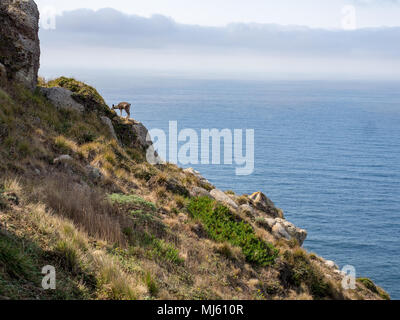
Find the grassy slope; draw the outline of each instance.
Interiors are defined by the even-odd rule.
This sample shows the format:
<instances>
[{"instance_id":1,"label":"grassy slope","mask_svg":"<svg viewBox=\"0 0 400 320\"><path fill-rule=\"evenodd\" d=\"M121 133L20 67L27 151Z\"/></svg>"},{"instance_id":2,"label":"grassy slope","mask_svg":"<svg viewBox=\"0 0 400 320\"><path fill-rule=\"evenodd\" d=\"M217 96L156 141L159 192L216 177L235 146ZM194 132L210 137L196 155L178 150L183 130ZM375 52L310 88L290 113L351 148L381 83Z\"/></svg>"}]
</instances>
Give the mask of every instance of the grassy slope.
<instances>
[{"instance_id":1,"label":"grassy slope","mask_svg":"<svg viewBox=\"0 0 400 320\"><path fill-rule=\"evenodd\" d=\"M269 233L208 199L189 199L186 192L194 186L207 187L195 177L170 164L154 167L145 163L143 150L130 143L117 144L99 118L99 114L112 118L118 136L124 135L130 127L109 110L96 90L72 79L60 78L44 85L65 87L73 91L77 100L85 104L90 111L84 115L55 109L39 92L33 93L13 84L0 91L0 298L53 299L327 299L333 298L378 299L384 296L384 291L365 280L357 282L357 289L344 292L340 289L340 278L325 268L317 256L310 255L293 243L275 240ZM57 290L45 292L41 287L41 268L46 265L55 265L57 273ZM85 168L88 164L101 170L102 179L94 179ZM63 154L69 154L73 160L64 164L54 164L53 159ZM172 180L175 187L169 188Z\"/></svg>"}]
</instances>

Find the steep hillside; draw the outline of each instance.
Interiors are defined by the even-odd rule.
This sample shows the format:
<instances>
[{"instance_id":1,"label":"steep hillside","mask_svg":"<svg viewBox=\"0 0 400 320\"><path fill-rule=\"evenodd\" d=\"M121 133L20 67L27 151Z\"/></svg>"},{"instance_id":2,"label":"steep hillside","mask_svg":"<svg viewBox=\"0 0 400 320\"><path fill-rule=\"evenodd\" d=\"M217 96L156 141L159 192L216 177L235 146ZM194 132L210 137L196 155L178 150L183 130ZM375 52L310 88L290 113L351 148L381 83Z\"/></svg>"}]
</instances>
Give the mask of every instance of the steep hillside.
<instances>
[{"instance_id":1,"label":"steep hillside","mask_svg":"<svg viewBox=\"0 0 400 320\"><path fill-rule=\"evenodd\" d=\"M231 191L225 192L218 190L193 170L183 170L172 164L149 165L144 154L151 145L146 139L147 130L137 121L122 119L109 109L98 92L93 88L73 79L61 78L47 83L42 80L35 93L11 81L3 82L0 94L0 298L5 299L318 299L385 299L389 296L367 279L360 279L355 290L342 290L341 283L343 276L333 264L300 248L307 233L283 219L283 213L262 193L238 196ZM55 266L57 273L57 290L43 290L41 269L47 265Z\"/></svg>"},{"instance_id":2,"label":"steep hillside","mask_svg":"<svg viewBox=\"0 0 400 320\"><path fill-rule=\"evenodd\" d=\"M146 155L157 157L147 130L140 122L121 118L109 108L97 90L77 80L63 77L47 82L37 78L40 54L38 34L38 11L34 0L1 0L0 7L0 293L0 299L389 299L388 295L368 279L358 279L355 290L343 290L342 285L343 276L334 263L301 249L307 233L284 219L283 211L279 209L261 192L240 196L231 191L224 192L217 189L192 168L184 170L170 163L148 164ZM50 265L56 269L56 289L44 290L42 286L42 268Z\"/></svg>"}]
</instances>

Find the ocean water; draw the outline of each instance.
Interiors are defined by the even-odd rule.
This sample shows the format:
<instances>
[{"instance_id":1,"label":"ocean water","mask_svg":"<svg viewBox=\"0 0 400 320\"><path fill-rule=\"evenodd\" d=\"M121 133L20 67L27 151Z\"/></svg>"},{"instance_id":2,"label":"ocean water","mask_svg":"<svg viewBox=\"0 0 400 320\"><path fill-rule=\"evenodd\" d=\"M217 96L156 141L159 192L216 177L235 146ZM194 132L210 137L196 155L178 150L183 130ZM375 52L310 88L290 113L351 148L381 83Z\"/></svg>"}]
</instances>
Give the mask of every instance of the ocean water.
<instances>
[{"instance_id":1,"label":"ocean water","mask_svg":"<svg viewBox=\"0 0 400 320\"><path fill-rule=\"evenodd\" d=\"M123 82L92 80L110 104L125 100L133 103L133 117L141 121L149 128L160 128L167 131L169 120L177 120L179 129L192 128L197 130L210 128L255 129L255 172L249 176L235 176L235 166L228 165L212 166L199 165L193 166L219 188L233 190L240 194L262 191L284 210L286 218L298 226L308 230L309 235L304 245L307 249L336 262L339 266L354 265L358 277L368 277L387 290L395 300L400 298L400 83L346 82L268 82L205 80L130 79Z\"/></svg>"}]
</instances>

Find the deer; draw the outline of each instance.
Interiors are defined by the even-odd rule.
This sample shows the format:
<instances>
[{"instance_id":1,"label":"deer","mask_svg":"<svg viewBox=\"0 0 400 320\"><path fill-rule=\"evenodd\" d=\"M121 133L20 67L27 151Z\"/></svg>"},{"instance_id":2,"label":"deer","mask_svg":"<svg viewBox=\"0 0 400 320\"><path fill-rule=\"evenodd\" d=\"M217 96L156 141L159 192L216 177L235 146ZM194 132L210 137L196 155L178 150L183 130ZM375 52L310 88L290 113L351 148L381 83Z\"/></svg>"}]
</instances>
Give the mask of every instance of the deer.
<instances>
[{"instance_id":1,"label":"deer","mask_svg":"<svg viewBox=\"0 0 400 320\"><path fill-rule=\"evenodd\" d=\"M124 109L127 114L127 117L125 118L129 119L130 117L130 112L131 104L126 102L122 102L115 106L113 103L112 108L112 110L120 110L121 114L121 118L122 117L122 113Z\"/></svg>"}]
</instances>

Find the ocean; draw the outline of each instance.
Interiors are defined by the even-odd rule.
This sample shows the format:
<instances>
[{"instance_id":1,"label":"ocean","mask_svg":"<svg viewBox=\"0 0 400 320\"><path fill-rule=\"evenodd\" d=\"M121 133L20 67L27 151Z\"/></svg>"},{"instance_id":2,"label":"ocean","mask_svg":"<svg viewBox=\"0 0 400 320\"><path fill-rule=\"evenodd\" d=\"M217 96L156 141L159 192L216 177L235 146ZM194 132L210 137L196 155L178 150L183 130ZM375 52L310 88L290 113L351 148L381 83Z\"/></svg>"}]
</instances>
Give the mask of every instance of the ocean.
<instances>
[{"instance_id":1,"label":"ocean","mask_svg":"<svg viewBox=\"0 0 400 320\"><path fill-rule=\"evenodd\" d=\"M357 277L368 277L387 290L393 299L400 299L400 89L400 83L387 82L272 81L184 80L161 78L138 78L121 81L90 79L110 104L125 101L133 102L132 116L146 125L149 129L158 128L168 131L169 120L177 120L179 130L184 128L203 129L255 129L255 170L251 176L236 176L233 165L193 165L218 188L247 194L262 190L278 207L283 209L288 220L309 232L304 248L336 263L341 267L352 264L356 269Z\"/></svg>"}]
</instances>

